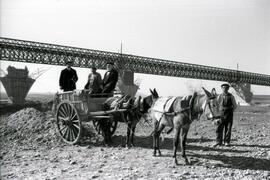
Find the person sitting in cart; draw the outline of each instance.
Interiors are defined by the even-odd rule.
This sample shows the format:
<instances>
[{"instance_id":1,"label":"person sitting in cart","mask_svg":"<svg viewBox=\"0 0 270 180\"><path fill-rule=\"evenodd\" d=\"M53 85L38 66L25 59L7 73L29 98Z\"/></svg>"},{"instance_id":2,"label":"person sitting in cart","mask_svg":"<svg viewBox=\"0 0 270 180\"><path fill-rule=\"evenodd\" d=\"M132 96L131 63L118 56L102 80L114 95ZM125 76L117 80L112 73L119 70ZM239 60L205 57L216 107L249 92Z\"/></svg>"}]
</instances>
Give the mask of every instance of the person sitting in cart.
<instances>
[{"instance_id":1,"label":"person sitting in cart","mask_svg":"<svg viewBox=\"0 0 270 180\"><path fill-rule=\"evenodd\" d=\"M102 79L100 73L99 73L96 71L97 69L94 65L91 69L91 73L89 74L87 83L84 88L84 89L89 90L89 94L98 94L102 92Z\"/></svg>"},{"instance_id":2,"label":"person sitting in cart","mask_svg":"<svg viewBox=\"0 0 270 180\"><path fill-rule=\"evenodd\" d=\"M64 91L64 92L67 91L72 91L76 89L76 82L78 81L78 77L76 72L77 71L72 68L71 67L73 62L71 61L67 61L66 64L67 67L65 69L61 71L59 82L60 89Z\"/></svg>"},{"instance_id":3,"label":"person sitting in cart","mask_svg":"<svg viewBox=\"0 0 270 180\"><path fill-rule=\"evenodd\" d=\"M104 76L103 81L103 88L102 93L107 94L112 94L116 86L118 79L118 73L116 69L114 67L114 63L112 62L108 62L107 65L107 71Z\"/></svg>"}]
</instances>

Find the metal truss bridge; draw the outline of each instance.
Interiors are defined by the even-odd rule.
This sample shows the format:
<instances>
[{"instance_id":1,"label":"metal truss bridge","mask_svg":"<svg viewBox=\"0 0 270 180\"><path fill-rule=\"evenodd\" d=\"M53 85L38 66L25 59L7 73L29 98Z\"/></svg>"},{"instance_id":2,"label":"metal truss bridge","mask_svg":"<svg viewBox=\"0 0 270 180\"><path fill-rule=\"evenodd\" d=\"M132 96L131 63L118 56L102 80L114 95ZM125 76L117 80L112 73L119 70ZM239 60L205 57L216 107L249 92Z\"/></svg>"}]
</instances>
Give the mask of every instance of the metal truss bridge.
<instances>
[{"instance_id":1,"label":"metal truss bridge","mask_svg":"<svg viewBox=\"0 0 270 180\"><path fill-rule=\"evenodd\" d=\"M120 69L129 70L136 73L152 74L157 75L180 77L210 80L219 81L223 81L233 83L246 83L266 86L270 86L270 75L261 74L214 67L178 62L147 57L103 51L95 50L73 47L29 41L14 39L0 37L0 60L34 63L56 65L65 65L65 62L69 60L73 61L75 67L80 67L89 68L93 65L100 69L106 69L106 62L113 61Z\"/></svg>"}]
</instances>

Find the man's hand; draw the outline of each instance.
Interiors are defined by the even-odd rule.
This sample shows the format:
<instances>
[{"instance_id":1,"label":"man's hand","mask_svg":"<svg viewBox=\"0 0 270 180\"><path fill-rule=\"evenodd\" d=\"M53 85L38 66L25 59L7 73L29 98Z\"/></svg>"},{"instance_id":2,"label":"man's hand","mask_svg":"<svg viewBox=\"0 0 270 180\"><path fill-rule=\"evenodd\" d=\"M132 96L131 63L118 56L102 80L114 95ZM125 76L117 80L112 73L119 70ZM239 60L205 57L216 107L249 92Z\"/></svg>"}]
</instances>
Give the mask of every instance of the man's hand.
<instances>
[{"instance_id":1,"label":"man's hand","mask_svg":"<svg viewBox=\"0 0 270 180\"><path fill-rule=\"evenodd\" d=\"M223 122L222 121L221 119L217 119L212 122L213 124L214 125L218 126L219 125Z\"/></svg>"},{"instance_id":2,"label":"man's hand","mask_svg":"<svg viewBox=\"0 0 270 180\"><path fill-rule=\"evenodd\" d=\"M76 76L74 76L71 78L71 82L72 80L75 84L76 83L78 79L77 80Z\"/></svg>"}]
</instances>

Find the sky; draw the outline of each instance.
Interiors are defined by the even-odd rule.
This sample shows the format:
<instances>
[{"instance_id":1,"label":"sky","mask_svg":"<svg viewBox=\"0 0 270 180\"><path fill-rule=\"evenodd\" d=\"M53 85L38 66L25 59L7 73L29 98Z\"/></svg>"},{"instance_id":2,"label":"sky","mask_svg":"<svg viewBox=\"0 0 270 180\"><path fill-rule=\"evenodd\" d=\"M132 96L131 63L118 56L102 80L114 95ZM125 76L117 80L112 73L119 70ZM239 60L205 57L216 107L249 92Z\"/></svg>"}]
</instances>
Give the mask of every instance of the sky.
<instances>
[{"instance_id":1,"label":"sky","mask_svg":"<svg viewBox=\"0 0 270 180\"><path fill-rule=\"evenodd\" d=\"M123 46L123 53L165 59L182 62L235 69L238 62L240 70L265 74L270 74L270 0L264 0L134 0L34 0L0 0L0 36L56 44L115 52L119 51L121 42ZM156 88L161 95L183 95L188 93L193 89L203 86L209 89L215 87L220 93L221 82L151 75L135 74L135 79L141 79L140 91L147 94L150 88ZM5 70L10 65L21 68L27 65L31 74L41 68L49 68L42 76L37 79L29 92L59 92L58 79L63 66L50 66L38 64L17 63L8 61L1 61L1 69ZM76 88L81 89L85 84L90 70L85 68L76 68L79 78ZM252 91L256 94L270 94L270 87L252 85ZM104 71L99 70L103 76Z\"/></svg>"}]
</instances>

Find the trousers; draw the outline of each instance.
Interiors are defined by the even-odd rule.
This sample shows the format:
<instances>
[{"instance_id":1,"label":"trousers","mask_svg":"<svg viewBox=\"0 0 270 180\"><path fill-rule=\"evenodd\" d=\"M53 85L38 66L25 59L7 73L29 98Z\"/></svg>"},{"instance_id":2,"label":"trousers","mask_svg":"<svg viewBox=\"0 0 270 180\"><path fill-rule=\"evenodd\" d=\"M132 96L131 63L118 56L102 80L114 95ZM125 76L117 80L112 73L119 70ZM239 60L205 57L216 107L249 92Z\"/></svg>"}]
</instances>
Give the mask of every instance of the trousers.
<instances>
[{"instance_id":1,"label":"trousers","mask_svg":"<svg viewBox=\"0 0 270 180\"><path fill-rule=\"evenodd\" d=\"M221 119L221 123L217 126L216 133L216 142L220 144L224 141L224 143L230 143L231 139L231 134L233 122L233 111L226 112L225 111ZM224 136L224 140L223 138Z\"/></svg>"}]
</instances>

